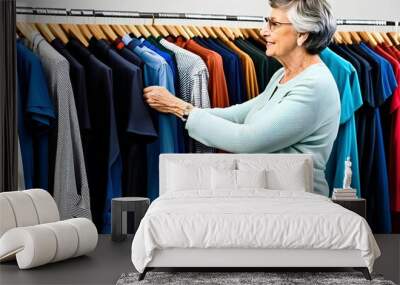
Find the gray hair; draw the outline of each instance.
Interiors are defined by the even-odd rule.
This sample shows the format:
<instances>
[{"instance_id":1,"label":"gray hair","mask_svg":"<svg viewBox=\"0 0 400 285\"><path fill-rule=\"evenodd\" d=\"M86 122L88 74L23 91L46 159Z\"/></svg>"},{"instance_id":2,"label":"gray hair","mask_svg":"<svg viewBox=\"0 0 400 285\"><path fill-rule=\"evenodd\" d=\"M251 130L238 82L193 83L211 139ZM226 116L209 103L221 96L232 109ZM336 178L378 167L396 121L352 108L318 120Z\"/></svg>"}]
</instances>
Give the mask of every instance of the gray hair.
<instances>
[{"instance_id":1,"label":"gray hair","mask_svg":"<svg viewBox=\"0 0 400 285\"><path fill-rule=\"evenodd\" d=\"M269 0L270 6L273 8L282 8L287 10L289 20L293 25L297 32L302 33L310 33L303 45L310 54L318 54L329 45L336 29L336 19L333 17L330 4L325 0Z\"/></svg>"}]
</instances>

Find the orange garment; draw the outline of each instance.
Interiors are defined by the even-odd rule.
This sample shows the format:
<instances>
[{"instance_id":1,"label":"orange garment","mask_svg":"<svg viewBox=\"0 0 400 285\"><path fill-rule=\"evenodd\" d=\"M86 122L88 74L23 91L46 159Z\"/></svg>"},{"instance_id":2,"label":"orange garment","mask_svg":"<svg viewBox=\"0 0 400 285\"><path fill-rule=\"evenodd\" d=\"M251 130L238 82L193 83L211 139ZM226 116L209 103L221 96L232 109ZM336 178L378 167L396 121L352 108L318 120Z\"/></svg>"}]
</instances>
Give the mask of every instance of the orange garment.
<instances>
[{"instance_id":1,"label":"orange garment","mask_svg":"<svg viewBox=\"0 0 400 285\"><path fill-rule=\"evenodd\" d=\"M192 52L200 56L206 64L209 72L209 83L208 87L211 103L212 108L223 108L229 106L229 99L228 92L225 75L224 73L222 57L217 53L203 47L191 39L185 41L181 36L176 40L175 44Z\"/></svg>"},{"instance_id":2,"label":"orange garment","mask_svg":"<svg viewBox=\"0 0 400 285\"><path fill-rule=\"evenodd\" d=\"M238 55L242 63L243 74L244 74L246 86L246 90L247 98L250 99L255 97L259 95L259 90L256 73L254 64L250 56L237 47L233 42L229 41L224 41L224 43Z\"/></svg>"}]
</instances>

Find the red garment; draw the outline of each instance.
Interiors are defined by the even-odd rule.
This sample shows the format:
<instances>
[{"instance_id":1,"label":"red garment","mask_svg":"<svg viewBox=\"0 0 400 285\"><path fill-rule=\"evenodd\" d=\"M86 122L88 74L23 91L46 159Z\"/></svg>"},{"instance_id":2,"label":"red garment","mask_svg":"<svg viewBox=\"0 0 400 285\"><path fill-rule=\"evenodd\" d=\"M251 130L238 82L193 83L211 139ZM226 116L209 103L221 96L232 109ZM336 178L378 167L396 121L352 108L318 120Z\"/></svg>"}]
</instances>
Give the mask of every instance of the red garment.
<instances>
[{"instance_id":1,"label":"red garment","mask_svg":"<svg viewBox=\"0 0 400 285\"><path fill-rule=\"evenodd\" d=\"M175 44L188 50L200 56L206 64L209 72L209 86L208 86L211 104L211 108L223 108L229 106L229 99L228 92L225 75L223 67L223 63L222 58L219 54L215 52L203 47L191 39L185 41L181 36L176 40Z\"/></svg>"},{"instance_id":2,"label":"red garment","mask_svg":"<svg viewBox=\"0 0 400 285\"><path fill-rule=\"evenodd\" d=\"M187 40L186 41L183 37L179 36L178 38L174 39L173 43L174 43L178 46L182 48L186 48L185 47Z\"/></svg>"},{"instance_id":3,"label":"red garment","mask_svg":"<svg viewBox=\"0 0 400 285\"><path fill-rule=\"evenodd\" d=\"M400 61L400 51L393 46L389 47L389 48L393 53L394 54L396 59L399 61Z\"/></svg>"},{"instance_id":4,"label":"red garment","mask_svg":"<svg viewBox=\"0 0 400 285\"><path fill-rule=\"evenodd\" d=\"M389 168L389 183L391 206L392 211L396 212L400 212L400 62L384 50L381 46L376 46L375 51L389 61L393 68L395 75L397 83L397 87L394 92L391 98L390 108L391 124L390 144L389 149Z\"/></svg>"},{"instance_id":5,"label":"red garment","mask_svg":"<svg viewBox=\"0 0 400 285\"><path fill-rule=\"evenodd\" d=\"M384 44L380 46L382 47L382 48L393 57L398 61L400 61L400 51L398 50L393 46L389 46L385 44Z\"/></svg>"},{"instance_id":6,"label":"red garment","mask_svg":"<svg viewBox=\"0 0 400 285\"><path fill-rule=\"evenodd\" d=\"M165 39L170 42L173 43L175 42L175 38L171 36L167 36Z\"/></svg>"},{"instance_id":7,"label":"red garment","mask_svg":"<svg viewBox=\"0 0 400 285\"><path fill-rule=\"evenodd\" d=\"M112 43L117 50L122 50L125 46L121 39L122 38L117 37L119 38L116 38L114 42Z\"/></svg>"}]
</instances>

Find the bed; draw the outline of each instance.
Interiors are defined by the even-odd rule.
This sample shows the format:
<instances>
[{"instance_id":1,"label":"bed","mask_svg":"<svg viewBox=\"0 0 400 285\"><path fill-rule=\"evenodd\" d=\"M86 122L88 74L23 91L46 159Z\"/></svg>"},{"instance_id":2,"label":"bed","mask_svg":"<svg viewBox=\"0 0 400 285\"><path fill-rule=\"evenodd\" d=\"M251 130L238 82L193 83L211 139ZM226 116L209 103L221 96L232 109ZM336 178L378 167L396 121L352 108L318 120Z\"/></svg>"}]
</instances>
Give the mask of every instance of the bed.
<instances>
[{"instance_id":1,"label":"bed","mask_svg":"<svg viewBox=\"0 0 400 285\"><path fill-rule=\"evenodd\" d=\"M328 198L312 193L313 185L313 160L311 155L303 154L161 154L160 159L160 197L153 202L141 222L132 242L132 261L135 267L140 273L139 280L143 279L147 271L157 268L235 268L242 271L246 268L297 267L339 268L350 267L362 271L365 277L370 280L374 262L379 257L380 252L369 226L364 218L334 203Z\"/></svg>"}]
</instances>

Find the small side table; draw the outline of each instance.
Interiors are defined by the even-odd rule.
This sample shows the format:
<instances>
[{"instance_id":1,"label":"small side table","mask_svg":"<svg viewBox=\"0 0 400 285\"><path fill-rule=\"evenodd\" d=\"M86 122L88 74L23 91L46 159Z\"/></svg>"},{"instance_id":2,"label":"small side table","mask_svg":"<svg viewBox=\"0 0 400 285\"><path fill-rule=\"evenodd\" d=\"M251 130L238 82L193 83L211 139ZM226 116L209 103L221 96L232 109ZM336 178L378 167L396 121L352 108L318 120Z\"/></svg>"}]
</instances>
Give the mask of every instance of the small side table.
<instances>
[{"instance_id":1,"label":"small side table","mask_svg":"<svg viewBox=\"0 0 400 285\"><path fill-rule=\"evenodd\" d=\"M356 213L362 217L366 219L366 200L362 198L357 198L359 199L332 199L333 202L338 204L344 207L345 208L350 210Z\"/></svg>"},{"instance_id":2,"label":"small side table","mask_svg":"<svg viewBox=\"0 0 400 285\"><path fill-rule=\"evenodd\" d=\"M140 197L121 197L119 198L113 198L111 207L112 221L112 236L111 234L112 241L122 241L126 239L127 233L127 212L134 212L134 233L135 233L150 204L150 200L148 198Z\"/></svg>"}]
</instances>

